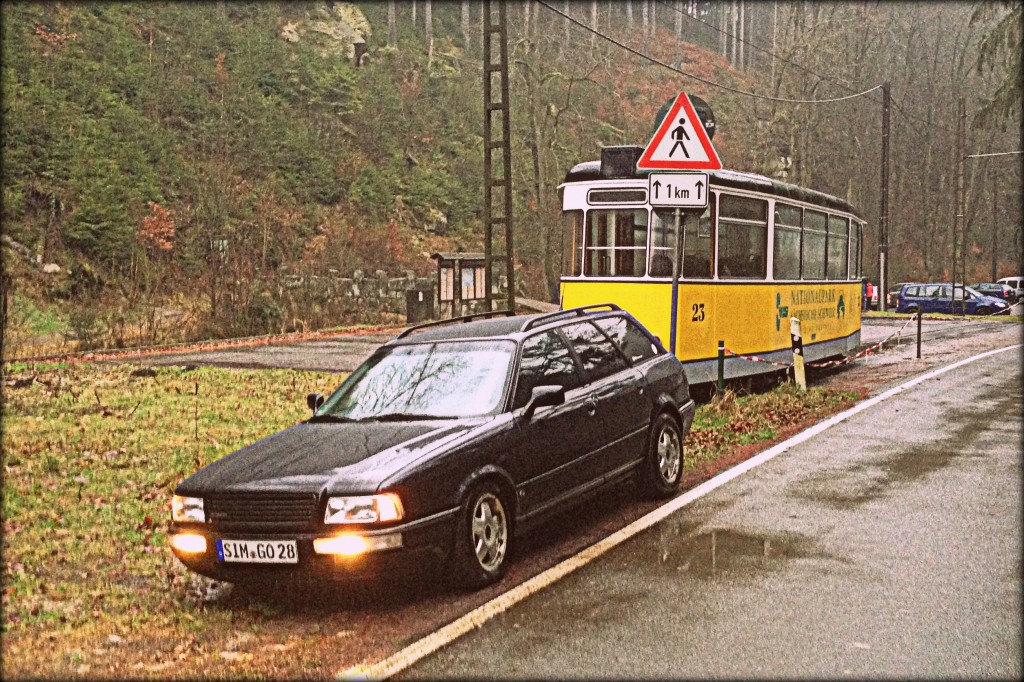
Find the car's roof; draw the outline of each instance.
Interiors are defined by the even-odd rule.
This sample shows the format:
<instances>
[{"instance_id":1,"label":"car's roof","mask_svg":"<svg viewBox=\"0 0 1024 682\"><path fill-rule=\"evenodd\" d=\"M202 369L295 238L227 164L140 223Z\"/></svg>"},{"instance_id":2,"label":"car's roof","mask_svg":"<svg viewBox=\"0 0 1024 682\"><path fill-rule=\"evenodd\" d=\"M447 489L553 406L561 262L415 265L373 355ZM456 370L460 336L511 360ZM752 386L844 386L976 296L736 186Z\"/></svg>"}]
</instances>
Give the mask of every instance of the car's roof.
<instances>
[{"instance_id":1,"label":"car's roof","mask_svg":"<svg viewBox=\"0 0 1024 682\"><path fill-rule=\"evenodd\" d=\"M510 315L506 310L432 322L408 328L388 345L400 345L440 340L500 338L509 338L518 339L533 330L583 318L605 317L611 314L626 315L624 311L611 304L604 304L551 312L525 315Z\"/></svg>"}]
</instances>

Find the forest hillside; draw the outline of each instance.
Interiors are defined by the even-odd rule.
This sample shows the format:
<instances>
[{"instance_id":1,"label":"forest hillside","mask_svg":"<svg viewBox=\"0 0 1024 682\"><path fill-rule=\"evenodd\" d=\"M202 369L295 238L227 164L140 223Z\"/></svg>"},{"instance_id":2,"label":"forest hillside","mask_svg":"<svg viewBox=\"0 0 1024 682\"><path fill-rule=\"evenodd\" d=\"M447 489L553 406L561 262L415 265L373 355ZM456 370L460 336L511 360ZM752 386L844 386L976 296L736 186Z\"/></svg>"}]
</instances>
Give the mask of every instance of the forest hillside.
<instances>
[{"instance_id":1,"label":"forest hillside","mask_svg":"<svg viewBox=\"0 0 1024 682\"><path fill-rule=\"evenodd\" d=\"M390 278L433 278L436 251L482 250L483 168L482 2L16 2L2 5L4 357L26 357L41 334L61 348L132 346L324 328L341 324L403 321L393 309L336 294L331 281L385 287ZM570 2L507 2L517 291L532 298L556 301L560 247L557 185L573 163L598 158L602 145L647 144L658 108L684 90L710 102L719 127L714 144L727 167L777 176L849 199L873 225L878 217L880 82L893 83L891 279L951 276L953 253L967 254L968 279L1021 269L1020 163L974 163L967 168L968 229L951 231L957 101L969 92L967 150L1020 149L1019 4L931 3ZM871 273L878 236L868 233L864 259Z\"/></svg>"}]
</instances>

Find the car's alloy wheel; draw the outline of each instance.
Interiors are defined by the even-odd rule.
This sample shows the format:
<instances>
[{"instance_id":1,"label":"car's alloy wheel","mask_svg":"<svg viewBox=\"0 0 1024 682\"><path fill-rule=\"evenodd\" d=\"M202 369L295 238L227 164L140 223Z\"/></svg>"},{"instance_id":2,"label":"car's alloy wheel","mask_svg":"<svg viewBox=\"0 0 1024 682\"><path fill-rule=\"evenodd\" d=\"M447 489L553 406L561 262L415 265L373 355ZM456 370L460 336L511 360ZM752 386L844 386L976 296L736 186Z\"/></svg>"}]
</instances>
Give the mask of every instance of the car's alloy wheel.
<instances>
[{"instance_id":1,"label":"car's alloy wheel","mask_svg":"<svg viewBox=\"0 0 1024 682\"><path fill-rule=\"evenodd\" d=\"M510 525L508 513L499 493L488 484L474 490L467 496L463 505L456 545L455 561L459 579L465 586L477 588L499 580L507 570L506 559L509 547Z\"/></svg>"},{"instance_id":2,"label":"car's alloy wheel","mask_svg":"<svg viewBox=\"0 0 1024 682\"><path fill-rule=\"evenodd\" d=\"M644 493L651 496L662 497L670 495L679 489L682 479L683 457L683 444L678 423L668 414L663 412L657 416L652 426L648 455L640 470L640 485Z\"/></svg>"}]
</instances>

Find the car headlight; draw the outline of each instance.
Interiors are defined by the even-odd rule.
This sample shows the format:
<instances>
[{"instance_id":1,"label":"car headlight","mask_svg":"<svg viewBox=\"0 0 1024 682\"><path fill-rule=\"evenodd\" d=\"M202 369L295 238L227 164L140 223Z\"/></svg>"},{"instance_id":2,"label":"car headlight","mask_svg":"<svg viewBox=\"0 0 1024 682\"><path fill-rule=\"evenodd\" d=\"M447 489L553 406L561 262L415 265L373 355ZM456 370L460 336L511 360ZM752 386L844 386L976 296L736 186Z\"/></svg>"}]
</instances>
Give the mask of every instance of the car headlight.
<instances>
[{"instance_id":1,"label":"car headlight","mask_svg":"<svg viewBox=\"0 0 1024 682\"><path fill-rule=\"evenodd\" d=\"M324 519L324 524L365 524L400 520L405 514L399 497L392 493L386 493L369 496L358 496L332 497L328 499Z\"/></svg>"},{"instance_id":2,"label":"car headlight","mask_svg":"<svg viewBox=\"0 0 1024 682\"><path fill-rule=\"evenodd\" d=\"M205 523L205 518L204 503L202 498L185 496L173 495L172 500L172 521L179 522L196 522Z\"/></svg>"}]
</instances>

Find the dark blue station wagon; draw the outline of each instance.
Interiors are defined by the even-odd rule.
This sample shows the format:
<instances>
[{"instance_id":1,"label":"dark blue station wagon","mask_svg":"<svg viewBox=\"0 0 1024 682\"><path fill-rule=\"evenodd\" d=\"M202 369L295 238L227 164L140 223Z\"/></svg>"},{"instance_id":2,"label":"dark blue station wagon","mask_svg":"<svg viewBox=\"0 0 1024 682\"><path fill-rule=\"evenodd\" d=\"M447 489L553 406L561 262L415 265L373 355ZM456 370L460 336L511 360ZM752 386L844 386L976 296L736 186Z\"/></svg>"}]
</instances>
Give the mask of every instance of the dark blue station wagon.
<instances>
[{"instance_id":1,"label":"dark blue station wagon","mask_svg":"<svg viewBox=\"0 0 1024 682\"><path fill-rule=\"evenodd\" d=\"M460 584L476 589L503 577L514 541L541 519L610 485L632 479L646 496L669 496L678 491L682 481L683 441L695 412L682 364L629 314L609 304L522 317L496 312L416 326L381 347L328 396L308 395L312 418L222 457L181 482L174 491L169 539L173 552L191 570L222 581L241 582L299 578L343 579L380 575L432 558L448 561Z\"/></svg>"},{"instance_id":2,"label":"dark blue station wagon","mask_svg":"<svg viewBox=\"0 0 1024 682\"><path fill-rule=\"evenodd\" d=\"M949 283L905 284L898 296L897 313L941 313L957 315L975 315L1008 314L1010 305L1004 300L990 296L986 296L971 288L960 285L953 286Z\"/></svg>"}]
</instances>

